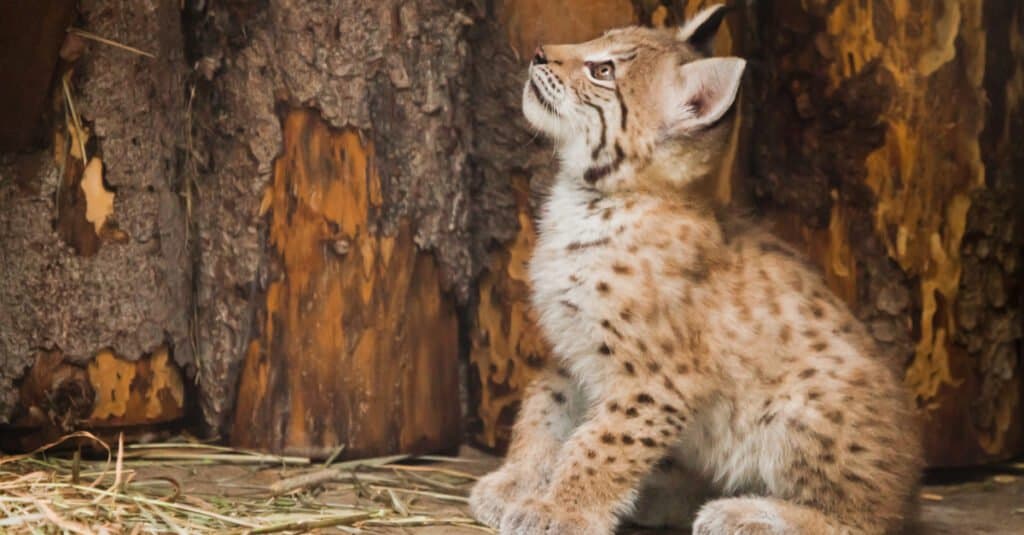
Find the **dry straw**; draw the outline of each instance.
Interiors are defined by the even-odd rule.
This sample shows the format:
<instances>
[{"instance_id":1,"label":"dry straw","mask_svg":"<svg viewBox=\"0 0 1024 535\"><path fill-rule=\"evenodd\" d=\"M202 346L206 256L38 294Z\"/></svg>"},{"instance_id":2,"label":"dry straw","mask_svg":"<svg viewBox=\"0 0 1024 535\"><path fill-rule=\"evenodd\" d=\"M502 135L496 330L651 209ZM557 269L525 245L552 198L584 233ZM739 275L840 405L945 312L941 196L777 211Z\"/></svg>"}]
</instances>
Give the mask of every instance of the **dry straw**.
<instances>
[{"instance_id":1,"label":"dry straw","mask_svg":"<svg viewBox=\"0 0 1024 535\"><path fill-rule=\"evenodd\" d=\"M134 534L139 533L357 533L404 532L406 528L426 526L458 526L466 530L494 532L475 523L465 512L466 493L475 476L450 467L456 459L441 457L413 457L402 455L316 465L307 457L270 455L186 441L126 446L121 436L115 449L88 432L75 432L28 454L0 457L0 533ZM85 460L73 450L54 453L59 446L94 444L93 450L107 452L105 458Z\"/></svg>"}]
</instances>

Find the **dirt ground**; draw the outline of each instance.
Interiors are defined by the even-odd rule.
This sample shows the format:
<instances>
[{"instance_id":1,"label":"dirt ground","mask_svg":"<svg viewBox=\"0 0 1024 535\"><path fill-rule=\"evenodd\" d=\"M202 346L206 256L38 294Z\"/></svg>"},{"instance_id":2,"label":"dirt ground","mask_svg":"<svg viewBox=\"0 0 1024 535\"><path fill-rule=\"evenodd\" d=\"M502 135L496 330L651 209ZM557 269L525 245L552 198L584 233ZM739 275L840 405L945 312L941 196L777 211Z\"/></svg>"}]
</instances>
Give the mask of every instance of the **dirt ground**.
<instances>
[{"instance_id":1,"label":"dirt ground","mask_svg":"<svg viewBox=\"0 0 1024 535\"><path fill-rule=\"evenodd\" d=\"M921 535L997 534L1024 534L1024 471L1019 463L985 471L940 472L927 475L928 484L922 490ZM220 465L206 466L162 466L141 470L138 478L170 478L182 484L181 495L216 497L229 502L233 496L251 498L255 495L267 494L271 485L307 469ZM327 507L354 505L362 508L389 507L393 504L387 495L347 485L329 483L305 490L306 500ZM438 500L423 496L408 496L402 500L411 512L428 510L435 516L449 513L454 517L466 517L466 504L456 499ZM408 533L418 535L447 535L478 534L487 530L477 526L434 526L420 527L363 527L361 531L372 533ZM471 449L463 449L459 461L431 465L477 474L483 474L496 467L501 460ZM666 535L677 532L626 529L622 533L630 535ZM321 528L317 533L341 533L340 528ZM464 494L465 489L453 490L452 494Z\"/></svg>"}]
</instances>

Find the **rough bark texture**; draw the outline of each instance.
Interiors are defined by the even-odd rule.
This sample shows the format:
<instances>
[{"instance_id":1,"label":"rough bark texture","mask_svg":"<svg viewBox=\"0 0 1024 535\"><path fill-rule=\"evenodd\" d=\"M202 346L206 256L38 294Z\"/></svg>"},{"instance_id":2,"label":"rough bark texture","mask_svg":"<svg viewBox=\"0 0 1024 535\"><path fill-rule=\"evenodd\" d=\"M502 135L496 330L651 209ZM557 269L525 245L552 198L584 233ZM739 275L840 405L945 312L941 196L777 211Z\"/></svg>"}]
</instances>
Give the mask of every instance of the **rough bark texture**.
<instances>
[{"instance_id":1,"label":"rough bark texture","mask_svg":"<svg viewBox=\"0 0 1024 535\"><path fill-rule=\"evenodd\" d=\"M401 224L395 235L378 234L371 227L384 206L374 146L363 142L355 130L332 131L312 110L289 111L284 120L284 146L262 206L268 220L271 274L255 328L257 337L249 343L230 439L234 445L324 458L343 445L345 457L367 457L399 452L429 452L459 444L458 324L453 299L442 295L437 264L431 255L418 253L409 224Z\"/></svg>"},{"instance_id":2,"label":"rough bark texture","mask_svg":"<svg viewBox=\"0 0 1024 535\"><path fill-rule=\"evenodd\" d=\"M452 321L455 296L467 296L474 267L469 234L468 115L463 79L469 54L462 35L471 20L455 1L383 2L277 0L269 2L217 3L190 16L192 58L208 77L197 85L194 204L197 210L199 375L203 420L213 430L228 430L234 402L240 400L231 441L279 450L325 453L346 442L349 455L390 450L397 436L404 447L418 442L403 433L421 433L421 445L453 445L457 439L451 410L457 410L457 388L450 387L457 372L457 325ZM425 406L438 408L434 428L396 429ZM331 188L376 192L367 205L350 214L355 199L331 199ZM326 125L318 128L307 115L292 141L282 137L282 126L298 113L318 115ZM432 389L448 386L452 409L431 401ZM328 271L311 273L291 255L308 255ZM367 160L367 170L342 171L349 158ZM335 152L318 153L317 143L339 146ZM246 372L238 392L235 379L244 360ZM311 277L309 286L296 285L295 277ZM274 307L310 307L299 312ZM422 385L427 378L437 379L434 387Z\"/></svg>"},{"instance_id":3,"label":"rough bark texture","mask_svg":"<svg viewBox=\"0 0 1024 535\"><path fill-rule=\"evenodd\" d=\"M1024 172L1019 146L1024 88L1021 7L1013 2L938 2L802 2L796 0L758 3L731 15L715 49L751 58L745 108L740 114L737 144L715 187L717 200L742 207L755 206L777 232L805 250L822 267L829 284L869 326L884 353L917 396L928 430L927 447L932 465L956 465L1007 457L1022 450L1021 273L1022 228L1020 175ZM504 241L481 281L471 349L471 422L474 440L486 447L501 447L531 365L544 355L530 322L520 261L528 259L533 227L523 223L516 237L494 235ZM511 0L497 3L494 27L483 41L494 48L530 48L538 42L576 41L630 21L628 15L606 20L613 7L585 9L583 3L561 2L554 8L572 16L530 17L532 34L524 34L522 18L499 16L531 3ZM515 135L503 132L492 152L516 155L511 161L494 158L497 176L521 175L537 188L549 171L536 163L546 148L524 148ZM708 2L637 1L632 16L643 24L673 24ZM509 88L509 100L490 99L512 110L518 104L518 88ZM577 31L583 18L590 21L590 33Z\"/></svg>"},{"instance_id":4,"label":"rough bark texture","mask_svg":"<svg viewBox=\"0 0 1024 535\"><path fill-rule=\"evenodd\" d=\"M1019 179L1024 170L1019 149L1021 81L1021 5L1011 2L952 2L928 3L878 1L854 3L780 1L761 5L756 14L765 76L758 83L754 170L751 179L758 201L781 231L806 249L824 269L830 285L854 307L897 368L906 369L906 384L916 395L928 428L926 443L932 465L956 465L1007 457L1021 451L1021 228Z\"/></svg>"},{"instance_id":5,"label":"rough bark texture","mask_svg":"<svg viewBox=\"0 0 1024 535\"><path fill-rule=\"evenodd\" d=\"M0 177L0 294L0 422L18 424L23 429L84 427L163 422L180 418L184 404L179 368L192 364L187 318L190 302L189 264L186 252L184 214L177 194L178 154L184 130L182 96L175 88L183 87L183 46L176 0L153 1L79 1L78 28L154 53L154 59L97 43L74 42L68 57L78 61L60 64L61 71L71 69L68 87L78 120L74 120L59 84L54 94L56 115L52 148L2 158ZM141 396L149 392L149 371L139 359L165 352L164 362L178 380L173 410L134 413L125 406L101 412L103 381L88 372L103 354L138 372L140 381L127 389Z\"/></svg>"}]
</instances>

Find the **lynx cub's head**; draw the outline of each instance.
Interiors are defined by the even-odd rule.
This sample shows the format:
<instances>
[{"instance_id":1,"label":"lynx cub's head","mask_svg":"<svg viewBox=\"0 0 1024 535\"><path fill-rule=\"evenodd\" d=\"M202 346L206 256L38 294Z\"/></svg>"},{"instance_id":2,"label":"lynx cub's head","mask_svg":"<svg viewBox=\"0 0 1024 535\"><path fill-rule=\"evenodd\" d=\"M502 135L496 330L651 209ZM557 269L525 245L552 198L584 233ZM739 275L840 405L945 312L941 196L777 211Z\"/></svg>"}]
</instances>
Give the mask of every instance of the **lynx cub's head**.
<instances>
[{"instance_id":1,"label":"lynx cub's head","mask_svg":"<svg viewBox=\"0 0 1024 535\"><path fill-rule=\"evenodd\" d=\"M703 10L677 30L662 30L634 27L613 30L592 41L573 45L546 45L538 47L529 69L529 77L524 87L523 106L527 121L554 141L562 160L563 176L582 180L589 187L607 191L682 186L714 170L726 145L729 126L722 120L736 100L746 61L733 57L707 58L711 41L728 10L721 4Z\"/></svg>"}]
</instances>

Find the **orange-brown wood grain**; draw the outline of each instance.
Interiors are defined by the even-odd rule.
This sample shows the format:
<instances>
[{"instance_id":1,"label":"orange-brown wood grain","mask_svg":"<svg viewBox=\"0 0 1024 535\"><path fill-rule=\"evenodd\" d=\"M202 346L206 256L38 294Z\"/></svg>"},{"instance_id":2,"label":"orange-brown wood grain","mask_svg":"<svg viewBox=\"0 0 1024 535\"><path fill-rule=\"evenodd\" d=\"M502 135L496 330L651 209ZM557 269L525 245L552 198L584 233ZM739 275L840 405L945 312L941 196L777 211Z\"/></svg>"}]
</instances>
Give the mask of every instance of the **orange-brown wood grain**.
<instances>
[{"instance_id":1,"label":"orange-brown wood grain","mask_svg":"<svg viewBox=\"0 0 1024 535\"><path fill-rule=\"evenodd\" d=\"M943 0L933 10L893 1L814 6L783 0L760 12L770 64L772 91L758 116L759 176L774 196L770 217L782 234L806 251L823 268L828 284L868 320L873 332L905 370L905 385L915 395L926 427L926 448L931 465L961 465L1006 458L1024 450L1024 420L1020 416L1024 379L1020 363L1020 327L1000 328L1005 322L1020 322L1015 292L1021 236L1019 210L1011 209L995 224L991 212L1001 212L1015 191L1005 173L1019 174L1021 164L1002 147L1021 127L1022 79L1024 68L1019 21L1023 13L1019 4ZM986 299L987 287L1001 289ZM893 300L893 288L906 297ZM795 36L805 45L791 46Z\"/></svg>"},{"instance_id":2,"label":"orange-brown wood grain","mask_svg":"<svg viewBox=\"0 0 1024 535\"><path fill-rule=\"evenodd\" d=\"M187 395L182 373L165 346L160 346L150 354L134 360L124 359L108 349L101 349L84 365L68 361L60 351L40 351L35 355L34 363L19 385L19 414L0 441L0 447L13 450L30 450L55 440L63 434L77 430L88 430L108 440L120 432L128 432L129 441L147 433L151 436L180 423L185 416Z\"/></svg>"},{"instance_id":3,"label":"orange-brown wood grain","mask_svg":"<svg viewBox=\"0 0 1024 535\"><path fill-rule=\"evenodd\" d=\"M332 130L312 110L290 110L283 119L284 146L262 206L266 219L270 279L244 364L230 441L237 446L324 457L344 445L344 458L399 452L424 452L449 448L459 443L458 328L453 300L441 291L439 273L432 256L418 251L409 224L401 225L396 235L384 235L375 228L376 213L382 209L381 181L374 162L374 147L353 130Z\"/></svg>"},{"instance_id":4,"label":"orange-brown wood grain","mask_svg":"<svg viewBox=\"0 0 1024 535\"><path fill-rule=\"evenodd\" d=\"M513 180L519 229L514 241L505 248L492 252L488 269L481 278L475 316L476 326L471 335L470 362L471 375L470 396L470 415L472 438L478 445L499 450L507 447L523 391L536 372L551 356L536 322L536 317L529 303L529 283L526 267L535 244L536 232L529 202L529 183L524 176L514 176Z\"/></svg>"}]
</instances>

